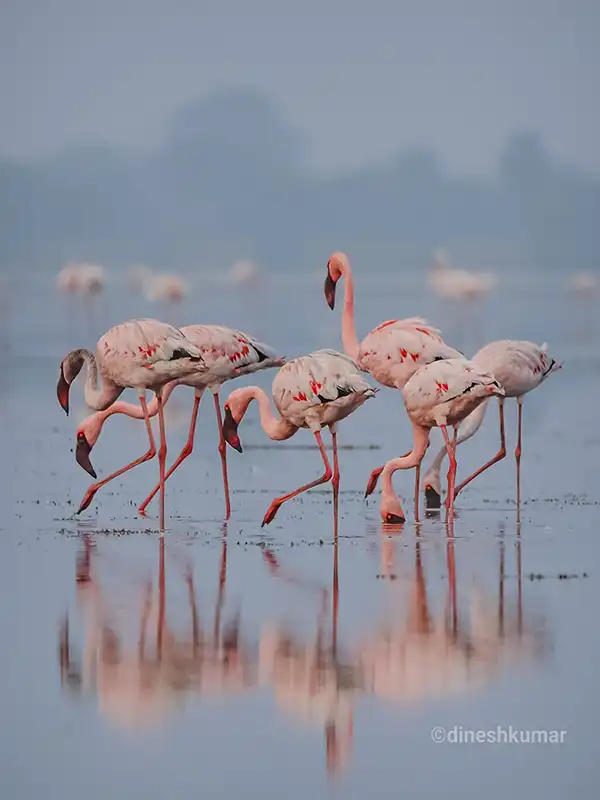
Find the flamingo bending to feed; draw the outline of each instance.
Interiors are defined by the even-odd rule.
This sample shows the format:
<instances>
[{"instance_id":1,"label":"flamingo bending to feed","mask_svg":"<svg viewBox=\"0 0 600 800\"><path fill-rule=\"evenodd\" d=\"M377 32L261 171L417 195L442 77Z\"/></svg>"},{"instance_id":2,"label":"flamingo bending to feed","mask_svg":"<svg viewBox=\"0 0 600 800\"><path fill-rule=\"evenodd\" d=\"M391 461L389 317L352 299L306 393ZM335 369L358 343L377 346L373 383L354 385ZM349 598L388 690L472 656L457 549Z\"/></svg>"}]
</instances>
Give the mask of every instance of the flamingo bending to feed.
<instances>
[{"instance_id":1,"label":"flamingo bending to feed","mask_svg":"<svg viewBox=\"0 0 600 800\"><path fill-rule=\"evenodd\" d=\"M540 346L530 341L498 340L490 343L482 348L473 356L472 361L480 368L491 372L499 381L504 389L506 398L516 398L518 409L518 430L515 454L517 471L517 503L520 504L520 468L522 432L522 409L524 395L539 386L548 376L562 367L562 363L558 363L548 355L546 342ZM424 478L424 482L427 503L431 507L439 507L441 498L440 477L440 469L446 452L445 447L437 454ZM506 456L504 417L504 397L499 396L500 448L496 455L466 479L455 489L454 497L477 476ZM487 406L487 399L466 418L460 427L457 445L473 437L481 425Z\"/></svg>"},{"instance_id":2,"label":"flamingo bending to feed","mask_svg":"<svg viewBox=\"0 0 600 800\"><path fill-rule=\"evenodd\" d=\"M100 338L96 347L96 355L85 349L72 350L61 362L57 391L58 401L68 415L70 386L85 364L87 368L84 395L88 406L99 411L107 409L127 387L138 390L150 444L147 453L104 479L101 486L157 454L145 397L147 388L155 392L159 419L160 445L158 453L160 474L160 530L164 531L165 467L167 447L164 423L162 391L165 384L173 380L205 372L206 366L200 350L177 328L153 319L136 319L115 326ZM79 513L88 506L93 496L88 494L80 506ZM102 378L102 387L98 388L98 372Z\"/></svg>"},{"instance_id":3,"label":"flamingo bending to feed","mask_svg":"<svg viewBox=\"0 0 600 800\"><path fill-rule=\"evenodd\" d=\"M328 261L324 290L328 305L333 310L335 306L336 284L342 276L345 280L344 309L342 319L342 335L344 350L355 362L361 370L368 373L379 383L387 387L401 390L416 371L424 365L444 359L463 358L463 354L445 343L439 331L420 318L386 321L375 328L359 343L356 332L354 314L354 281L348 257L343 252L335 252ZM415 493L419 491L419 468L417 468ZM373 471L373 476L381 474L383 466Z\"/></svg>"},{"instance_id":4,"label":"flamingo bending to feed","mask_svg":"<svg viewBox=\"0 0 600 800\"><path fill-rule=\"evenodd\" d=\"M183 335L198 348L204 361L206 371L175 380L165 385L163 391L163 407L175 387L180 384L196 388L188 438L180 454L166 474L165 482L175 470L192 452L199 405L204 392L208 388L213 395L220 439L219 452L221 456L227 519L231 514L226 458L226 446L222 431L222 420L218 388L225 382L234 378L268 368L283 365L284 359L277 356L272 348L239 331L220 325L190 325L180 328ZM106 418L114 414L124 414L135 419L144 419L144 409L132 403L116 402L103 411L98 412L84 419L77 430L76 461L95 478L97 477L89 458L91 450L97 441ZM89 487L82 507L87 507L96 492L106 481L102 481ZM140 514L144 512L160 487L159 483L139 507ZM155 398L148 406L148 417L154 416L158 410L158 402Z\"/></svg>"},{"instance_id":5,"label":"flamingo bending to feed","mask_svg":"<svg viewBox=\"0 0 600 800\"><path fill-rule=\"evenodd\" d=\"M338 460L336 423L352 413L377 391L369 385L350 358L334 350L326 349L291 360L281 368L273 380L272 396L279 415L279 420L273 413L266 393L256 385L235 390L226 399L223 433L228 443L242 453L242 449L237 429L252 400L257 400L263 431L273 440L287 440L301 428L308 428L315 436L325 467L325 472L321 477L273 501L263 520L262 525L270 523L283 503L305 491L331 480L333 487L335 521L337 516L340 477ZM329 426L333 444L333 472L329 463L321 435L321 428Z\"/></svg>"},{"instance_id":6,"label":"flamingo bending to feed","mask_svg":"<svg viewBox=\"0 0 600 800\"><path fill-rule=\"evenodd\" d=\"M494 376L480 369L474 362L462 358L435 362L419 369L407 383L403 391L404 403L413 427L413 448L408 455L387 461L382 471L382 497L380 509L381 520L385 523L397 524L406 521L400 501L393 490L392 476L395 470L417 468L420 464L428 447L431 427L440 427L445 441L450 463L448 475L448 495L446 503L449 517L453 515L454 486L456 474L456 464L455 455L457 426L463 420L491 395L504 396L504 390ZM375 489L378 475L373 472L366 491L367 496ZM454 437L451 443L447 430L448 424L454 427ZM417 514L418 493L415 498Z\"/></svg>"}]
</instances>

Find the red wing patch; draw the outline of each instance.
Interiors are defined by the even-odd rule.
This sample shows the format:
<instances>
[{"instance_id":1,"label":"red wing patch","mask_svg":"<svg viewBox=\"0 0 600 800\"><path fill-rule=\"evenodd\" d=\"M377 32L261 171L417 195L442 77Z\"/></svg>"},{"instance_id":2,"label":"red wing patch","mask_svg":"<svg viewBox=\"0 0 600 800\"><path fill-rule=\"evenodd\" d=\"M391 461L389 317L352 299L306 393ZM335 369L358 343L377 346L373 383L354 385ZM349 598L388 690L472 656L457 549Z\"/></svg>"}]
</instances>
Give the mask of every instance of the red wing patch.
<instances>
[{"instance_id":1,"label":"red wing patch","mask_svg":"<svg viewBox=\"0 0 600 800\"><path fill-rule=\"evenodd\" d=\"M300 392L296 395L292 395L292 399L296 401L307 401L308 399L305 393L301 392Z\"/></svg>"},{"instance_id":2,"label":"red wing patch","mask_svg":"<svg viewBox=\"0 0 600 800\"><path fill-rule=\"evenodd\" d=\"M444 393L448 391L448 383L444 383L438 382L436 380L436 394L441 396Z\"/></svg>"},{"instance_id":3,"label":"red wing patch","mask_svg":"<svg viewBox=\"0 0 600 800\"><path fill-rule=\"evenodd\" d=\"M382 323L375 328L372 332L374 333L379 331L391 325L395 324L398 320L393 319L395 320L389 320Z\"/></svg>"},{"instance_id":4,"label":"red wing patch","mask_svg":"<svg viewBox=\"0 0 600 800\"><path fill-rule=\"evenodd\" d=\"M322 384L317 381L315 379L311 380L310 385L312 391L314 395L318 395L319 390L322 388Z\"/></svg>"}]
</instances>

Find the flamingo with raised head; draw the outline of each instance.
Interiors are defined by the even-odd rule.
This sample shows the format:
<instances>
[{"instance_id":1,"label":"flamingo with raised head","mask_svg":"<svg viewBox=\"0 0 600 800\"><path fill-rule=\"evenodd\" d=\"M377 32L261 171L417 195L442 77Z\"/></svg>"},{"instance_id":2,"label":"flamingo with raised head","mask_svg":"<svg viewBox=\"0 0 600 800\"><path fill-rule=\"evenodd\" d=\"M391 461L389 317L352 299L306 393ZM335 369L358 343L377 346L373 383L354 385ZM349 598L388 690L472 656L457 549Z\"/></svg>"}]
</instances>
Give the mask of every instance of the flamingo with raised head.
<instances>
[{"instance_id":1,"label":"flamingo with raised head","mask_svg":"<svg viewBox=\"0 0 600 800\"><path fill-rule=\"evenodd\" d=\"M397 524L406 521L400 501L393 490L392 475L396 470L415 468L419 466L428 447L431 427L440 427L444 438L449 459L447 510L450 519L453 515L454 486L456 474L456 462L455 455L457 428L460 422L464 419L491 395L504 396L504 390L494 376L482 370L473 362L463 358L445 360L429 364L419 369L406 384L403 390L404 403L413 427L413 448L408 455L387 461L382 471L382 497L380 509L381 520L385 523ZM367 487L366 496L372 493L377 483L378 471L373 471ZM448 424L454 428L454 435L451 443L447 429ZM418 509L418 493L414 499Z\"/></svg>"},{"instance_id":2,"label":"flamingo with raised head","mask_svg":"<svg viewBox=\"0 0 600 800\"><path fill-rule=\"evenodd\" d=\"M272 398L279 414L279 419L273 414L267 394L257 385L234 390L226 400L223 433L227 442L241 453L242 449L237 429L252 400L258 403L262 428L269 438L276 440L287 440L301 428L308 428L314 435L325 466L325 472L321 477L273 501L264 517L262 525L270 523L283 503L299 494L324 483L332 481L334 500L334 518L337 525L340 472L338 458L336 423L352 413L377 391L369 385L350 358L334 350L324 349L289 361L279 370L272 383ZM326 426L330 428L333 446L333 472L321 437L321 429Z\"/></svg>"},{"instance_id":3,"label":"flamingo with raised head","mask_svg":"<svg viewBox=\"0 0 600 800\"><path fill-rule=\"evenodd\" d=\"M467 478L455 489L454 497L477 476L506 456L504 413L504 398L516 398L518 409L518 422L517 445L515 451L517 475L517 504L520 504L520 464L522 448L522 410L524 395L536 388L551 374L563 366L549 356L546 342L540 346L530 341L501 340L488 343L473 356L472 361L480 368L492 373L504 388L505 396L499 396L500 448L497 454ZM439 452L431 464L423 480L427 504L431 507L439 507L441 501L440 468L447 451L443 448ZM460 425L457 445L471 438L481 426L487 406L487 399L477 407Z\"/></svg>"},{"instance_id":4,"label":"flamingo with raised head","mask_svg":"<svg viewBox=\"0 0 600 800\"><path fill-rule=\"evenodd\" d=\"M192 386L196 390L188 437L180 454L165 475L165 482L183 461L192 453L199 405L204 392L208 388L213 395L220 439L219 452L221 457L227 519L230 515L231 509L228 482L225 441L222 431L222 419L219 396L219 387L228 380L264 369L284 365L284 359L277 356L272 348L240 331L218 325L191 325L180 328L183 335L199 349L207 371L172 381L163 387L163 406L176 385ZM114 414L124 414L135 419L144 419L144 409L132 403L115 402L106 409L89 416L81 422L77 429L76 461L96 479L96 474L90 462L90 452L97 441L105 421ZM98 489L106 481L102 481L89 487L84 502L87 506ZM140 513L144 513L145 509L160 488L159 483L139 507ZM154 416L158 410L158 400L153 400L148 407L148 417Z\"/></svg>"},{"instance_id":5,"label":"flamingo with raised head","mask_svg":"<svg viewBox=\"0 0 600 800\"><path fill-rule=\"evenodd\" d=\"M345 280L345 291L342 321L342 335L344 350L355 362L361 370L368 373L379 383L387 387L402 390L410 378L421 366L444 359L464 357L462 353L446 344L440 335L440 331L432 327L420 317L386 321L375 328L359 343L356 331L354 313L354 280L348 257L343 252L335 252L328 261L324 290L328 305L333 310L335 306L336 284L342 276ZM415 494L419 492L419 467L415 479ZM382 465L373 474L381 475Z\"/></svg>"},{"instance_id":6,"label":"flamingo with raised head","mask_svg":"<svg viewBox=\"0 0 600 800\"><path fill-rule=\"evenodd\" d=\"M155 393L159 418L160 444L158 453L160 476L160 530L164 532L165 466L167 448L164 421L162 391L165 384L173 380L206 372L206 366L200 350L177 328L153 319L136 319L114 326L98 340L95 354L86 349L73 350L61 361L57 392L58 400L65 412L69 414L69 393L71 385L85 364L87 369L84 390L85 401L89 407L101 411L107 409L121 394L125 388L134 388L138 391L151 447L145 454L101 481L96 489L136 466L154 457L156 449L145 397L147 388ZM87 508L95 492L90 495L89 490L77 513ZM102 379L102 386L98 386L99 372Z\"/></svg>"}]
</instances>

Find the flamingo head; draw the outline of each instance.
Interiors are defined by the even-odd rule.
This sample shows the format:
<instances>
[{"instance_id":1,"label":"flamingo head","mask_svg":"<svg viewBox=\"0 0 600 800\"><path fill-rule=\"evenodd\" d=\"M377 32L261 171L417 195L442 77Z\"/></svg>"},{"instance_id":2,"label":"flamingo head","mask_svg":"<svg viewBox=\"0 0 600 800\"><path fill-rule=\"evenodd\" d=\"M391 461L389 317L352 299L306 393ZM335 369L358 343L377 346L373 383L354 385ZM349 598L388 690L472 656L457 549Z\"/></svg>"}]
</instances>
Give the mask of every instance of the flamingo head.
<instances>
[{"instance_id":1,"label":"flamingo head","mask_svg":"<svg viewBox=\"0 0 600 800\"><path fill-rule=\"evenodd\" d=\"M102 416L97 413L89 416L78 426L76 434L76 442L75 457L78 464L95 479L97 475L90 461L90 454L100 434L102 428L103 420Z\"/></svg>"},{"instance_id":2,"label":"flamingo head","mask_svg":"<svg viewBox=\"0 0 600 800\"><path fill-rule=\"evenodd\" d=\"M382 498L380 508L380 516L382 523L392 525L403 524L406 518L401 504L399 500L396 496L388 496L384 491Z\"/></svg>"},{"instance_id":3,"label":"flamingo head","mask_svg":"<svg viewBox=\"0 0 600 800\"><path fill-rule=\"evenodd\" d=\"M339 252L335 252L330 258L327 263L327 274L324 285L324 291L326 300L330 308L333 310L335 306L336 283L343 274L347 274L349 270L349 264L346 254Z\"/></svg>"},{"instance_id":4,"label":"flamingo head","mask_svg":"<svg viewBox=\"0 0 600 800\"><path fill-rule=\"evenodd\" d=\"M238 432L238 426L243 414L238 416L234 414L235 410L235 403L231 403L232 397L231 395L224 407L224 419L222 429L223 436L229 445L241 453L242 447Z\"/></svg>"}]
</instances>

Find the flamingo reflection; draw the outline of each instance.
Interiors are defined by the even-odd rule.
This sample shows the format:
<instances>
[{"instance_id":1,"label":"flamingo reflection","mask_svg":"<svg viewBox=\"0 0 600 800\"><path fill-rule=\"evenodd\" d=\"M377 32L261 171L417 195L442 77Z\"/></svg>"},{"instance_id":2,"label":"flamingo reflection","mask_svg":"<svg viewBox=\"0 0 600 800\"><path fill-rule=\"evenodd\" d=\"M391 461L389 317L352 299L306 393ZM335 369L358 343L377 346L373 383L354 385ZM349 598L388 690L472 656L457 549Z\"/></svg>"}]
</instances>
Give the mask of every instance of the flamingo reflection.
<instances>
[{"instance_id":1,"label":"flamingo reflection","mask_svg":"<svg viewBox=\"0 0 600 800\"><path fill-rule=\"evenodd\" d=\"M159 542L158 578L155 587L151 581L128 592L107 592L93 570L94 549L88 536L78 560L77 581L77 601L83 620L84 645L81 663L73 656L68 614L61 625L59 652L62 682L75 691L96 694L101 715L117 726L132 729L146 729L159 725L172 709L179 707L191 697L244 691L253 684L251 659L243 652L240 641L238 617L223 625L221 621L226 579L227 537L223 535L218 587L212 626L203 627L197 605L191 568L179 564L175 574L185 585L190 617L186 633L175 632L168 620L166 596L165 540Z\"/></svg>"}]
</instances>

